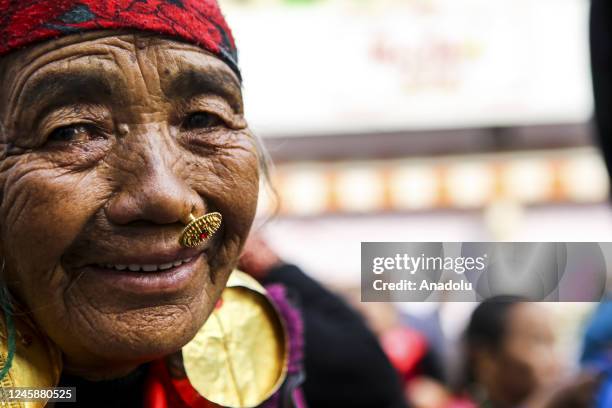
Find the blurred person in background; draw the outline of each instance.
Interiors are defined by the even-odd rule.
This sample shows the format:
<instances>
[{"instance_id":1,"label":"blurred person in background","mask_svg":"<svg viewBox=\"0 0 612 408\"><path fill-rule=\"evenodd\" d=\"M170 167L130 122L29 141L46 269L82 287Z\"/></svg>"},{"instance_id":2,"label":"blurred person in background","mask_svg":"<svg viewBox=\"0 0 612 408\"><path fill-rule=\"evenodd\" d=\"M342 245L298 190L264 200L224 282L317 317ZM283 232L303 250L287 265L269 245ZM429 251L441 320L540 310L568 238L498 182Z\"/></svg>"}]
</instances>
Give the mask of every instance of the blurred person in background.
<instances>
[{"instance_id":1,"label":"blurred person in background","mask_svg":"<svg viewBox=\"0 0 612 408\"><path fill-rule=\"evenodd\" d=\"M406 407L398 375L393 368L374 335L367 327L363 319L340 298L306 275L299 267L289 264L283 260L273 251L260 234L253 232L247 241L239 265L241 269L266 285L281 283L286 287L292 300L299 305L303 315L305 340L304 349L304 359L305 381L303 387L306 401L309 407L322 408L328 407L375 408L399 408Z\"/></svg>"},{"instance_id":2,"label":"blurred person in background","mask_svg":"<svg viewBox=\"0 0 612 408\"><path fill-rule=\"evenodd\" d=\"M550 315L544 306L514 297L498 297L484 301L474 311L468 324L465 335L466 349L466 375L464 388L472 397L479 407L492 408L552 408L591 407L597 383L596 379L587 375L581 376L565 382L564 367L560 362L555 350L555 339Z\"/></svg>"}]
</instances>

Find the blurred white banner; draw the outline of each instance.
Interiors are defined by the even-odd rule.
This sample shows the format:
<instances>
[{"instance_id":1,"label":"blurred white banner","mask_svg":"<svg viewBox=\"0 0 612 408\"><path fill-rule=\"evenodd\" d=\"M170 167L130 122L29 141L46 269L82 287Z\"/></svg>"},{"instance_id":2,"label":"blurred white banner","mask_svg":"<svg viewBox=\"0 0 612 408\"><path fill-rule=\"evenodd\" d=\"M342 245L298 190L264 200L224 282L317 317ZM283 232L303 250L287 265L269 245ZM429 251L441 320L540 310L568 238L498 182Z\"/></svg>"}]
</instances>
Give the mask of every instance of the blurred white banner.
<instances>
[{"instance_id":1,"label":"blurred white banner","mask_svg":"<svg viewBox=\"0 0 612 408\"><path fill-rule=\"evenodd\" d=\"M388 131L475 126L496 126L583 122L589 119L592 109L588 52L588 0L438 0L368 1L328 0L293 6L270 2L240 5L230 1L220 1L237 38L244 80L247 116L255 130L266 136Z\"/></svg>"}]
</instances>

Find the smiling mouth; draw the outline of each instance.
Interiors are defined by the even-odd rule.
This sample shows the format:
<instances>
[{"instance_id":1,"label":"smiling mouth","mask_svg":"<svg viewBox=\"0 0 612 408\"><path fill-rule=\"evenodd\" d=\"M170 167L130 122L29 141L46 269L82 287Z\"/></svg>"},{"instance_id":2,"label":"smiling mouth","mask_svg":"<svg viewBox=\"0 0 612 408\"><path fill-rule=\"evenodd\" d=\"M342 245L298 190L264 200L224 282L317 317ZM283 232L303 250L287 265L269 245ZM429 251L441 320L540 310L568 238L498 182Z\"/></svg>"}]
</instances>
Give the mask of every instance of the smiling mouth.
<instances>
[{"instance_id":1,"label":"smiling mouth","mask_svg":"<svg viewBox=\"0 0 612 408\"><path fill-rule=\"evenodd\" d=\"M172 262L165 263L159 264L96 264L97 268L107 269L113 271L121 271L140 272L145 273L165 271L181 266L183 264L188 263L192 261L193 257L182 259Z\"/></svg>"},{"instance_id":2,"label":"smiling mouth","mask_svg":"<svg viewBox=\"0 0 612 408\"><path fill-rule=\"evenodd\" d=\"M192 252L173 257L165 256L151 256L141 260L137 258L121 260L117 259L120 263L95 262L78 268L85 274L83 276L87 277L97 284L112 287L116 293L122 293L131 296L161 295L179 293L186 289L197 276L208 271L207 262L207 256L205 251L200 251L196 253Z\"/></svg>"}]
</instances>

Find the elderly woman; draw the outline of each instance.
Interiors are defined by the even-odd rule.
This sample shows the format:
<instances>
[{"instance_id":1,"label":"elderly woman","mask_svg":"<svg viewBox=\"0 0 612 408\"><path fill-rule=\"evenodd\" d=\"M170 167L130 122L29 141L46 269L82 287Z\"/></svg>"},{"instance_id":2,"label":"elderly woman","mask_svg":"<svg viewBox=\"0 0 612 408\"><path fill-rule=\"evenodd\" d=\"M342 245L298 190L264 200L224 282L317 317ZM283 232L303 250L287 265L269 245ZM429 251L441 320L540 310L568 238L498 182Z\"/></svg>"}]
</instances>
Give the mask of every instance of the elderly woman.
<instances>
[{"instance_id":1,"label":"elderly woman","mask_svg":"<svg viewBox=\"0 0 612 408\"><path fill-rule=\"evenodd\" d=\"M361 318L336 297L297 269L271 256L257 272L249 262L242 263L267 286L234 269L254 218L261 174L266 175L262 149L245 122L234 40L215 0L0 0L0 406L45 406L76 406L66 401L75 388L78 406L169 408L234 407L301 408L308 402L312 407L401 408L405 406L396 374ZM41 394L43 387L58 387L65 393ZM39 394L22 394L17 387L35 387ZM22 401L39 395L35 402Z\"/></svg>"},{"instance_id":2,"label":"elderly woman","mask_svg":"<svg viewBox=\"0 0 612 408\"><path fill-rule=\"evenodd\" d=\"M68 0L0 1L0 258L3 316L0 322L0 382L2 386L29 387L77 386L76 396L81 406L172 407L237 406L300 406L295 377L299 372L300 321L279 286L266 291L247 276L232 273L255 214L262 154L244 119L240 77L232 36L214 0Z\"/></svg>"}]
</instances>

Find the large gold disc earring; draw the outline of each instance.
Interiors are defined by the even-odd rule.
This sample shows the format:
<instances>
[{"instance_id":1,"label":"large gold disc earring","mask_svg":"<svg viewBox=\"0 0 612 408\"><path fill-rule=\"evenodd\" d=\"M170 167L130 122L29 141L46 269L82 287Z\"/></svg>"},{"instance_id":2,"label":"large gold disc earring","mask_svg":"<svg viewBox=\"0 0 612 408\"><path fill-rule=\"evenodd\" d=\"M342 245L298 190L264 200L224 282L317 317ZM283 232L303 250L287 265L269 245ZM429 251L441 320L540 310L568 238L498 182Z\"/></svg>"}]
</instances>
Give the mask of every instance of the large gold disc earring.
<instances>
[{"instance_id":1,"label":"large gold disc earring","mask_svg":"<svg viewBox=\"0 0 612 408\"><path fill-rule=\"evenodd\" d=\"M193 248L198 246L209 239L220 227L222 220L222 215L218 212L212 212L197 218L191 213L189 216L190 221L184 229L180 238L180 244L185 247Z\"/></svg>"},{"instance_id":2,"label":"large gold disc earring","mask_svg":"<svg viewBox=\"0 0 612 408\"><path fill-rule=\"evenodd\" d=\"M211 402L229 408L250 408L259 406L279 389L286 377L288 360L288 339L285 328L278 312L267 296L264 288L255 280L242 272L236 270L231 274L228 283L211 315L192 341L182 349L184 366L188 379L197 392Z\"/></svg>"}]
</instances>

